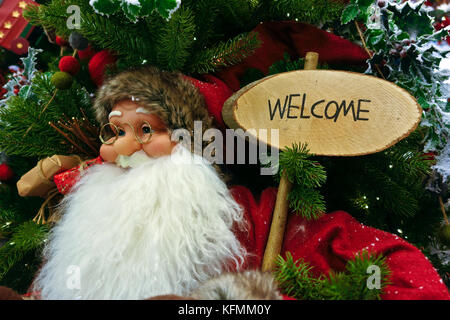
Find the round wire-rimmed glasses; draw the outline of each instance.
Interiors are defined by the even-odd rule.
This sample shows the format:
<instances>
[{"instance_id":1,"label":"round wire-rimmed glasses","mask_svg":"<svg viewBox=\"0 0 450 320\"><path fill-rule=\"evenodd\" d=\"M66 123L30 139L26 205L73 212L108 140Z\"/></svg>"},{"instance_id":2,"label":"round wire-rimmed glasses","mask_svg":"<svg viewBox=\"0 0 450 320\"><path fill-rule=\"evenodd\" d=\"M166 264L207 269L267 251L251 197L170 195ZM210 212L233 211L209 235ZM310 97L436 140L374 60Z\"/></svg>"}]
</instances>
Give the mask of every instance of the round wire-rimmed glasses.
<instances>
[{"instance_id":1,"label":"round wire-rimmed glasses","mask_svg":"<svg viewBox=\"0 0 450 320\"><path fill-rule=\"evenodd\" d=\"M109 122L103 125L100 130L99 138L103 144L110 145L114 143L119 137L119 132L124 131L121 127ZM141 144L144 144L149 142L152 136L155 131L147 121L143 121L143 123L140 129L140 131L138 134L132 124L128 122L124 123L131 127L135 137L136 141Z\"/></svg>"}]
</instances>

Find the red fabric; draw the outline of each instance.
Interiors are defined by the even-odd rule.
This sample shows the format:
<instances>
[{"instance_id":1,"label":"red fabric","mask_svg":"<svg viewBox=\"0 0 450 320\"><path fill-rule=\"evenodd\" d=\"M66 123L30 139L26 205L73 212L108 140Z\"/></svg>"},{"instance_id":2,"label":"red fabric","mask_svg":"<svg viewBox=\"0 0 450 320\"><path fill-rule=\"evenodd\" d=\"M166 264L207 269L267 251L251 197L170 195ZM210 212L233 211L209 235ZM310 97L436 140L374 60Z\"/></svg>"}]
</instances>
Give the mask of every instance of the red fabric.
<instances>
[{"instance_id":1,"label":"red fabric","mask_svg":"<svg viewBox=\"0 0 450 320\"><path fill-rule=\"evenodd\" d=\"M347 213L342 211L337 211L323 216L317 220L307 220L291 214L287 222L282 251L283 257L288 250L295 260L301 258L313 266L313 271L316 276L322 273L327 274L332 270L340 271L344 270L346 262L354 257L356 253L365 249L374 254L380 254L386 257L387 264L392 272L391 283L386 289L382 298L387 300L402 299L420 300L429 299L443 299L450 300L449 291L432 265L418 249L395 235L370 227L362 225ZM249 224L248 233L236 232L239 239L248 251L255 254L247 262L246 268L260 268L263 254L269 231L273 207L276 196L276 189L266 189L261 195L258 204L248 189L241 186L236 186L230 189L235 199L245 210L245 216Z\"/></svg>"},{"instance_id":2,"label":"red fabric","mask_svg":"<svg viewBox=\"0 0 450 320\"><path fill-rule=\"evenodd\" d=\"M308 51L313 51L319 53L319 62L325 62L331 65L365 65L365 62L369 57L363 48L347 40L308 24L291 21L263 22L253 30L257 32L262 43L255 53L247 58L239 64L226 69L218 73L218 77L224 81L233 91L237 91L240 87L239 79L248 68L256 68L267 74L269 67L274 63L283 59L284 52L288 53L292 57L304 57Z\"/></svg>"},{"instance_id":3,"label":"red fabric","mask_svg":"<svg viewBox=\"0 0 450 320\"><path fill-rule=\"evenodd\" d=\"M91 79L99 88L102 84L104 79L105 73L107 66L116 63L117 59L110 51L106 50L102 50L94 55L89 62L88 67Z\"/></svg>"},{"instance_id":4,"label":"red fabric","mask_svg":"<svg viewBox=\"0 0 450 320\"><path fill-rule=\"evenodd\" d=\"M80 177L80 173L87 168L95 164L100 164L104 161L102 159L99 155L97 158L87 161L82 165L77 166L69 170L64 171L58 174L54 175L53 180L55 183L59 192L64 195L70 192L71 188L73 187Z\"/></svg>"},{"instance_id":5,"label":"red fabric","mask_svg":"<svg viewBox=\"0 0 450 320\"><path fill-rule=\"evenodd\" d=\"M187 76L185 77L189 80L197 87L204 98L206 104L210 115L214 117L219 126L223 129L226 128L222 118L222 114L221 114L224 102L230 97L233 93L224 82L217 78L211 75L204 75L204 78L208 81L204 82Z\"/></svg>"}]
</instances>

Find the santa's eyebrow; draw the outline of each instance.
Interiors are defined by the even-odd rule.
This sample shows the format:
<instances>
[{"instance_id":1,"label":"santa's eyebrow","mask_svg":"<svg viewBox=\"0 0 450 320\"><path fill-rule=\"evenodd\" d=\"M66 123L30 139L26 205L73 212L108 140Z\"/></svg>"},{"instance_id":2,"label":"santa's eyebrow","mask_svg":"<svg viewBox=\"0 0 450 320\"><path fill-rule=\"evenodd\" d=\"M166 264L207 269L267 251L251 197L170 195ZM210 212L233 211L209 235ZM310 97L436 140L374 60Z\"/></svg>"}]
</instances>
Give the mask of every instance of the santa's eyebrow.
<instances>
[{"instance_id":1,"label":"santa's eyebrow","mask_svg":"<svg viewBox=\"0 0 450 320\"><path fill-rule=\"evenodd\" d=\"M152 113L148 110L142 107L138 107L136 110L136 113L150 114Z\"/></svg>"},{"instance_id":2,"label":"santa's eyebrow","mask_svg":"<svg viewBox=\"0 0 450 320\"><path fill-rule=\"evenodd\" d=\"M117 110L113 111L111 111L108 118L110 119L111 117L116 116L120 116L118 117L122 116L122 112Z\"/></svg>"}]
</instances>

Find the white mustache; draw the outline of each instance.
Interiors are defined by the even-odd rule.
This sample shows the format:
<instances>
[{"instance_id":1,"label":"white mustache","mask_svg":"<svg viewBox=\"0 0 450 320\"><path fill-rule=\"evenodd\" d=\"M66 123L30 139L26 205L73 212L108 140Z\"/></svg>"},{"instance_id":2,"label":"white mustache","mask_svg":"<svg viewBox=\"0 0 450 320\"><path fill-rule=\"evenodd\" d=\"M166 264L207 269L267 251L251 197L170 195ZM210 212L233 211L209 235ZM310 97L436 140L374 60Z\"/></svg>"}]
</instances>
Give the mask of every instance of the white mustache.
<instances>
[{"instance_id":1,"label":"white mustache","mask_svg":"<svg viewBox=\"0 0 450 320\"><path fill-rule=\"evenodd\" d=\"M150 161L152 159L142 150L141 150L134 153L130 156L120 155L116 158L115 163L119 166L123 168L135 168L146 162Z\"/></svg>"}]
</instances>

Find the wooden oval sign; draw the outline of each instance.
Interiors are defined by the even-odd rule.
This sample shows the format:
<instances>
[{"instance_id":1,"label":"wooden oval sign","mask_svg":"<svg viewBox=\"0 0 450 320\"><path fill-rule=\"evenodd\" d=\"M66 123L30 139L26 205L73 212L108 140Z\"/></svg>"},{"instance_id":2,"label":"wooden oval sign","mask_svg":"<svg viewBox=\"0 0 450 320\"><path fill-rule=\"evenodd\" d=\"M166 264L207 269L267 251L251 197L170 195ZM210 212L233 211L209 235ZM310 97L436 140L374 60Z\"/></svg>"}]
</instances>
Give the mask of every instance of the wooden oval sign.
<instances>
[{"instance_id":1,"label":"wooden oval sign","mask_svg":"<svg viewBox=\"0 0 450 320\"><path fill-rule=\"evenodd\" d=\"M269 145L279 148L291 147L293 143L308 143L310 152L317 155L340 156L353 156L374 153L389 147L408 135L416 128L421 118L422 110L413 97L405 90L387 81L371 76L350 72L323 70L300 70L270 76L250 84L238 91L225 102L222 112L225 123L232 129L239 128L259 133L261 129L267 129L268 135L256 136ZM270 129L279 129L279 143L271 143L270 138Z\"/></svg>"}]
</instances>

